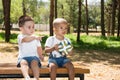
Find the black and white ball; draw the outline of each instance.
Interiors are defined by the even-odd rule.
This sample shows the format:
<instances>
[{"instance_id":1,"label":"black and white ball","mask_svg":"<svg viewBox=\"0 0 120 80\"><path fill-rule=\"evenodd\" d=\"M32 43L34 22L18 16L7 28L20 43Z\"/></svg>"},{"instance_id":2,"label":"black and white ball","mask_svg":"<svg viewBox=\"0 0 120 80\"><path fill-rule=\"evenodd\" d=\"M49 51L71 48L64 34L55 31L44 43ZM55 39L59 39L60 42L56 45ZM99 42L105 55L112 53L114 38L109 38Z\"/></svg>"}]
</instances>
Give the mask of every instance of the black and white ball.
<instances>
[{"instance_id":1,"label":"black and white ball","mask_svg":"<svg viewBox=\"0 0 120 80\"><path fill-rule=\"evenodd\" d=\"M68 40L64 40L60 42L58 48L59 48L59 52L66 54L70 54L69 53L73 48L73 47L69 41Z\"/></svg>"}]
</instances>

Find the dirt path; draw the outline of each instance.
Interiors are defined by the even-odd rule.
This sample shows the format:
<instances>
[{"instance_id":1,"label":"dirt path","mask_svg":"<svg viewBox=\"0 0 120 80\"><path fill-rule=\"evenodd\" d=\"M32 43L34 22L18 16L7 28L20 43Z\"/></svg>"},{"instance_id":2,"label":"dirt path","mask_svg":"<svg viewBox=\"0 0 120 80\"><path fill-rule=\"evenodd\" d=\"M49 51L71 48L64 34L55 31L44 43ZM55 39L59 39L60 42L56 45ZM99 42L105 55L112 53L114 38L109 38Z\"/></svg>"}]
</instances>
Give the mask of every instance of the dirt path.
<instances>
[{"instance_id":1,"label":"dirt path","mask_svg":"<svg viewBox=\"0 0 120 80\"><path fill-rule=\"evenodd\" d=\"M104 56L103 60L98 59L96 60L97 55L96 57L95 54L93 59L91 56L89 56L85 55L90 53L88 52L89 53L87 53L82 54L81 52L82 57L78 57L78 55L75 55L76 59L79 58L81 58L81 61L76 61L74 62L80 64L78 65L83 65L89 68L90 70L90 74L85 74L85 80L120 80L120 55L116 56L118 55L113 56L113 54L111 58L110 54L108 57L106 54L106 57ZM12 44L8 43L0 42L0 63L4 63L7 62L11 63L12 62L17 62L17 44ZM0 79L1 80L22 80L20 79ZM103 53L95 52L90 52L93 53L97 54L101 54ZM68 80L64 78L62 79L56 79L59 80ZM45 79L41 79L44 80L49 80L49 78ZM45 62L47 62L47 58L46 56ZM88 60L86 61L83 59L87 58ZM75 80L79 80L77 77ZM112 62L110 64L110 61L114 61ZM83 57L85 58L82 58ZM110 60L107 60L108 59Z\"/></svg>"}]
</instances>

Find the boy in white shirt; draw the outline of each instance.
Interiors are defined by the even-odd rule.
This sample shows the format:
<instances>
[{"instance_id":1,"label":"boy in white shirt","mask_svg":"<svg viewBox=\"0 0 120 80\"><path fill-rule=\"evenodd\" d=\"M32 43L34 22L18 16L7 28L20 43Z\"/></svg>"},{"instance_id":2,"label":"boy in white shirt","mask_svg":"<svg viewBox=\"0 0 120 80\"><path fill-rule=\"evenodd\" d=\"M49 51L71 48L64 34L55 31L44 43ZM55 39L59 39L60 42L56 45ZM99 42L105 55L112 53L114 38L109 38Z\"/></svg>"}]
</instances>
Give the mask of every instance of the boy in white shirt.
<instances>
[{"instance_id":1,"label":"boy in white shirt","mask_svg":"<svg viewBox=\"0 0 120 80\"><path fill-rule=\"evenodd\" d=\"M42 54L42 50L40 41L41 39L41 37L38 37L34 35L34 31L35 31L34 27L34 23L33 19L30 16L24 15L20 17L18 22L19 28L21 32L18 36L18 45L19 49L18 62L17 67L21 67L21 70L25 79L26 80L30 80L30 77L28 73L28 69L31 68L33 72L34 78L34 80L39 80L39 67L41 67L41 62L39 61L44 59L44 58Z\"/></svg>"},{"instance_id":2,"label":"boy in white shirt","mask_svg":"<svg viewBox=\"0 0 120 80\"><path fill-rule=\"evenodd\" d=\"M45 51L48 55L49 53L49 65L48 63L50 70L51 75L50 73L51 80L56 80L56 71L58 67L66 67L68 69L69 75L69 80L74 80L74 67L70 60L67 58L67 55L72 55L72 49L70 49L67 51L60 51L60 46L61 46L60 44L64 43L68 45L71 45L71 43L69 39L64 36L67 32L68 28L68 24L66 20L62 18L58 18L54 20L53 23L53 28L55 35L56 36L52 36L47 39L45 45ZM62 47L64 47L63 44Z\"/></svg>"}]
</instances>

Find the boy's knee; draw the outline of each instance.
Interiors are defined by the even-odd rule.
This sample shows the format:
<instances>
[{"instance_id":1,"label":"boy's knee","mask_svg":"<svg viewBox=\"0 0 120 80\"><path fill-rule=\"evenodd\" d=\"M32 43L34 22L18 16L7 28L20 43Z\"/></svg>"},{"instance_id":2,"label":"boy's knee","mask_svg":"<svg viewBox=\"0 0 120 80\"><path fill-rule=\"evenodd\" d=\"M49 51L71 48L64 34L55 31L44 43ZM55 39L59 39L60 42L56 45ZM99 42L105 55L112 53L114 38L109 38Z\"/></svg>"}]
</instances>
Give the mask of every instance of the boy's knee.
<instances>
[{"instance_id":1,"label":"boy's knee","mask_svg":"<svg viewBox=\"0 0 120 80\"><path fill-rule=\"evenodd\" d=\"M49 66L51 70L56 70L57 69L57 65L56 65L53 63L52 62Z\"/></svg>"},{"instance_id":2,"label":"boy's knee","mask_svg":"<svg viewBox=\"0 0 120 80\"><path fill-rule=\"evenodd\" d=\"M20 65L28 65L28 62L25 60L21 60Z\"/></svg>"},{"instance_id":3,"label":"boy's knee","mask_svg":"<svg viewBox=\"0 0 120 80\"><path fill-rule=\"evenodd\" d=\"M74 67L72 63L70 62L69 62L64 65L64 66L69 69L74 69Z\"/></svg>"},{"instance_id":4,"label":"boy's knee","mask_svg":"<svg viewBox=\"0 0 120 80\"><path fill-rule=\"evenodd\" d=\"M31 65L38 65L38 62L36 60L32 60Z\"/></svg>"}]
</instances>

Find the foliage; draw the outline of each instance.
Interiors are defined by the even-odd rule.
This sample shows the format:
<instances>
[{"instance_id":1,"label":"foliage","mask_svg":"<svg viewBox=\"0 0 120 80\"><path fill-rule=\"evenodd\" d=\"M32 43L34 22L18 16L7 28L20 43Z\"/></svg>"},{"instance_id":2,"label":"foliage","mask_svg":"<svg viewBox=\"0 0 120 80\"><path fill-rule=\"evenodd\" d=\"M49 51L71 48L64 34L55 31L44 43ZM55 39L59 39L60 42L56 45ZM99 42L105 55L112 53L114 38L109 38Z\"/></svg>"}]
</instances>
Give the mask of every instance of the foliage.
<instances>
[{"instance_id":1,"label":"foliage","mask_svg":"<svg viewBox=\"0 0 120 80\"><path fill-rule=\"evenodd\" d=\"M75 14L78 14L78 4L77 0L72 1L74 0L58 0L58 14L59 12L58 17L64 17L66 20L67 18L67 20L70 24L71 26L76 27L77 27L77 23L78 21L77 22L78 18L77 19L78 15ZM63 3L64 3L64 4L63 5Z\"/></svg>"},{"instance_id":2,"label":"foliage","mask_svg":"<svg viewBox=\"0 0 120 80\"><path fill-rule=\"evenodd\" d=\"M5 39L4 34L2 31L0 34L0 41L4 40Z\"/></svg>"},{"instance_id":3,"label":"foliage","mask_svg":"<svg viewBox=\"0 0 120 80\"><path fill-rule=\"evenodd\" d=\"M48 23L49 15L49 2L44 2L41 0L25 0L25 6L27 11L27 15L29 15L33 17L35 21L35 23ZM11 0L11 10L10 15L11 13L10 17L11 15L10 20L11 18L11 23L17 23L18 22L18 18L22 15L23 15L22 1L24 0ZM3 11L2 4L2 0L0 0L0 24L3 23Z\"/></svg>"},{"instance_id":4,"label":"foliage","mask_svg":"<svg viewBox=\"0 0 120 80\"><path fill-rule=\"evenodd\" d=\"M11 0L11 11L10 12L11 16L10 14L11 18L11 23L17 23L18 22L18 18L22 15L22 0Z\"/></svg>"},{"instance_id":5,"label":"foliage","mask_svg":"<svg viewBox=\"0 0 120 80\"><path fill-rule=\"evenodd\" d=\"M58 17L64 17L69 22L71 27L76 28L77 28L78 24L78 4L77 0L58 0L58 4L57 2L58 6L57 8L58 12ZM91 27L96 28L96 26L100 25L100 18L101 20L100 15L100 3L93 3L88 5L89 20L89 26L93 26ZM86 16L85 7L86 7L84 3L83 4L84 0L80 1L82 2L81 5L82 3L82 8L81 13L82 11L81 19L82 23L81 21L81 25L84 25L82 26L86 25Z\"/></svg>"},{"instance_id":6,"label":"foliage","mask_svg":"<svg viewBox=\"0 0 120 80\"><path fill-rule=\"evenodd\" d=\"M26 10L28 15L31 15L34 19L35 23L48 23L49 15L49 7L47 6L49 6L48 2L44 2L41 0L25 0L25 4Z\"/></svg>"},{"instance_id":7,"label":"foliage","mask_svg":"<svg viewBox=\"0 0 120 80\"><path fill-rule=\"evenodd\" d=\"M40 0L39 5L38 3L39 7L38 14L40 18L39 22L40 21L39 23L44 23L48 24L49 22L50 9L49 8L50 5L49 2L43 2Z\"/></svg>"},{"instance_id":8,"label":"foliage","mask_svg":"<svg viewBox=\"0 0 120 80\"><path fill-rule=\"evenodd\" d=\"M2 4L2 0L0 0L0 24L2 24L3 20L3 12L2 7L3 9Z\"/></svg>"},{"instance_id":9,"label":"foliage","mask_svg":"<svg viewBox=\"0 0 120 80\"><path fill-rule=\"evenodd\" d=\"M10 38L10 42L13 43L17 43L17 35L19 35L15 33L11 35ZM6 34L4 32L0 32L0 41L4 41L5 37L4 35Z\"/></svg>"},{"instance_id":10,"label":"foliage","mask_svg":"<svg viewBox=\"0 0 120 80\"><path fill-rule=\"evenodd\" d=\"M68 34L65 36L71 39L69 40L71 40L74 47L74 49L81 50L94 50L107 51L112 52L116 53L114 52L119 53L120 51L120 37L117 38L112 36L110 37L96 36L91 36L83 35L82 34L81 39L79 43L76 42L76 35L72 34ZM17 35L19 34L15 34L15 33L11 35L11 37L10 42L13 43L17 43ZM42 42L43 49L44 47L45 42L48 37L48 35L41 35L39 36L44 36L42 39L41 44ZM4 38L4 33L0 33L0 40L1 42Z\"/></svg>"},{"instance_id":11,"label":"foliage","mask_svg":"<svg viewBox=\"0 0 120 80\"><path fill-rule=\"evenodd\" d=\"M43 24L45 23L45 24L48 24L49 23L49 19L48 18L49 18L49 9L44 7L44 6L40 7L39 11L38 11L38 15L40 18L37 18L38 20L35 21L39 21L37 23L43 23ZM40 20L39 20L40 19Z\"/></svg>"},{"instance_id":12,"label":"foliage","mask_svg":"<svg viewBox=\"0 0 120 80\"><path fill-rule=\"evenodd\" d=\"M91 25L95 28L97 28L95 27L100 25L100 5L95 5L97 4L93 5L90 5L88 11L89 9L89 25Z\"/></svg>"},{"instance_id":13,"label":"foliage","mask_svg":"<svg viewBox=\"0 0 120 80\"><path fill-rule=\"evenodd\" d=\"M71 39L75 49L80 50L96 50L105 51L114 52L115 54L115 52L119 53L120 51L120 37L117 38L112 36L110 37L97 36L93 36L81 35L81 39L79 43L76 42L76 36L70 34L66 36L69 37Z\"/></svg>"}]
</instances>

